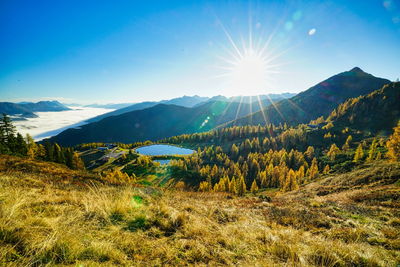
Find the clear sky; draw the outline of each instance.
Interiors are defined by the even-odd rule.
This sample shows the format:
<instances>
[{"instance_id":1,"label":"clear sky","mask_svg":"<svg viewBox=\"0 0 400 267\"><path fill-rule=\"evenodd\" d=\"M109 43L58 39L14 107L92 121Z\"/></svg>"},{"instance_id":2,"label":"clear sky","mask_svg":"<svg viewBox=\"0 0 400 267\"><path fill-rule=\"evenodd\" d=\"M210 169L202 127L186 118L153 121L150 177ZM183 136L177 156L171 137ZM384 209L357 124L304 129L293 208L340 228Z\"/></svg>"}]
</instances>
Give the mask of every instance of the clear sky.
<instances>
[{"instance_id":1,"label":"clear sky","mask_svg":"<svg viewBox=\"0 0 400 267\"><path fill-rule=\"evenodd\" d=\"M395 80L400 76L400 0L380 0L284 1L200 1L182 0L144 1L58 0L39 1L1 0L0 5L0 101L13 101L51 99L59 99L69 103L109 103L167 99L184 95L198 95L205 96L299 92L334 74L359 66L365 71L377 76Z\"/></svg>"}]
</instances>

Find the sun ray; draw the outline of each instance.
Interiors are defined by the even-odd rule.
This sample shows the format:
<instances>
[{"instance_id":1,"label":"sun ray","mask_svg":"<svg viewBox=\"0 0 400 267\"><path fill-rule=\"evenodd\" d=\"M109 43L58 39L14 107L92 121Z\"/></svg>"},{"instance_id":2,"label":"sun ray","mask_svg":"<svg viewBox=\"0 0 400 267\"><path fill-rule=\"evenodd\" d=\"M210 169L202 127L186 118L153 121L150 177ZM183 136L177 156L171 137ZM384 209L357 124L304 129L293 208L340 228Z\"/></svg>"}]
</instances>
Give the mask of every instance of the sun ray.
<instances>
[{"instance_id":1,"label":"sun ray","mask_svg":"<svg viewBox=\"0 0 400 267\"><path fill-rule=\"evenodd\" d=\"M226 106L224 110L221 114L222 115L225 115L228 110L232 104L234 99L230 99L227 106ZM220 122L222 118L222 116L220 116L220 117L217 122L217 125L221 123Z\"/></svg>"},{"instance_id":2,"label":"sun ray","mask_svg":"<svg viewBox=\"0 0 400 267\"><path fill-rule=\"evenodd\" d=\"M231 44L241 59L243 57L242 54L233 40L231 36L222 23L218 18L218 22L225 34Z\"/></svg>"},{"instance_id":3,"label":"sun ray","mask_svg":"<svg viewBox=\"0 0 400 267\"><path fill-rule=\"evenodd\" d=\"M236 61L229 59L223 56L218 55L217 58L222 60L223 61L224 61L229 64L233 66L236 64Z\"/></svg>"},{"instance_id":4,"label":"sun ray","mask_svg":"<svg viewBox=\"0 0 400 267\"><path fill-rule=\"evenodd\" d=\"M249 20L248 24L249 28L249 49L253 49L253 44L252 27L252 23L251 6L251 2L249 2L249 12L248 16Z\"/></svg>"},{"instance_id":5,"label":"sun ray","mask_svg":"<svg viewBox=\"0 0 400 267\"><path fill-rule=\"evenodd\" d=\"M265 115L263 106L259 95L257 95L258 101L260 108L260 110L261 112L266 126L267 122L266 115Z\"/></svg>"},{"instance_id":6,"label":"sun ray","mask_svg":"<svg viewBox=\"0 0 400 267\"><path fill-rule=\"evenodd\" d=\"M288 101L294 108L303 113L305 113L305 112L299 105L295 104L292 100L288 99L287 98Z\"/></svg>"},{"instance_id":7,"label":"sun ray","mask_svg":"<svg viewBox=\"0 0 400 267\"><path fill-rule=\"evenodd\" d=\"M269 95L267 95L268 99L269 99L272 106L277 112L281 118L285 121L286 121L286 119L279 109L277 105L275 103L271 98Z\"/></svg>"},{"instance_id":8,"label":"sun ray","mask_svg":"<svg viewBox=\"0 0 400 267\"><path fill-rule=\"evenodd\" d=\"M253 117L252 106L252 96L249 96L249 107L250 111L249 109L250 113L250 123L252 124L253 119L252 115Z\"/></svg>"},{"instance_id":9,"label":"sun ray","mask_svg":"<svg viewBox=\"0 0 400 267\"><path fill-rule=\"evenodd\" d=\"M241 60L240 56L236 55L234 51L231 50L225 46L221 44L218 44L218 46L219 46L226 52L231 56L235 63L236 62Z\"/></svg>"},{"instance_id":10,"label":"sun ray","mask_svg":"<svg viewBox=\"0 0 400 267\"><path fill-rule=\"evenodd\" d=\"M235 123L237 121L241 107L242 102L243 100L243 96L240 96L240 99L238 107L235 118Z\"/></svg>"},{"instance_id":11,"label":"sun ray","mask_svg":"<svg viewBox=\"0 0 400 267\"><path fill-rule=\"evenodd\" d=\"M271 62L276 59L285 54L291 50L299 46L302 43L298 43L298 44L292 46L275 55L271 57L266 60L266 64L270 63Z\"/></svg>"}]
</instances>

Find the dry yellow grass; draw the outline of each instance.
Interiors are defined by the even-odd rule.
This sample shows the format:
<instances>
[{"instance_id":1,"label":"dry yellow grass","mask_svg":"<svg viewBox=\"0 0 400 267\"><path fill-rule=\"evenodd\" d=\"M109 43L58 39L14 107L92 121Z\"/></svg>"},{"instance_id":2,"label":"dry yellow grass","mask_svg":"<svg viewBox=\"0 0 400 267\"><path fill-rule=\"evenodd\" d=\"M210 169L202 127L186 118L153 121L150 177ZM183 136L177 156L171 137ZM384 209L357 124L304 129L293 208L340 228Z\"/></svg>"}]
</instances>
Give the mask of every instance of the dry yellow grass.
<instances>
[{"instance_id":1,"label":"dry yellow grass","mask_svg":"<svg viewBox=\"0 0 400 267\"><path fill-rule=\"evenodd\" d=\"M335 183L321 185L323 181L309 185L300 191L285 194L275 193L270 203L257 196L235 197L220 193L200 193L125 186L113 186L83 181L77 183L71 178L62 183L50 182L52 175L41 172L12 172L8 167L6 172L0 172L0 265L11 266L39 266L43 265L76 266L124 265L129 266L193 265L289 266L396 266L400 261L399 231L400 219L398 207L399 186L392 182L380 183L371 192L371 186L365 189L366 199L359 199L364 189L360 187L356 192L344 189L333 194L320 193ZM392 192L391 202L383 198L374 199L373 192Z\"/></svg>"}]
</instances>

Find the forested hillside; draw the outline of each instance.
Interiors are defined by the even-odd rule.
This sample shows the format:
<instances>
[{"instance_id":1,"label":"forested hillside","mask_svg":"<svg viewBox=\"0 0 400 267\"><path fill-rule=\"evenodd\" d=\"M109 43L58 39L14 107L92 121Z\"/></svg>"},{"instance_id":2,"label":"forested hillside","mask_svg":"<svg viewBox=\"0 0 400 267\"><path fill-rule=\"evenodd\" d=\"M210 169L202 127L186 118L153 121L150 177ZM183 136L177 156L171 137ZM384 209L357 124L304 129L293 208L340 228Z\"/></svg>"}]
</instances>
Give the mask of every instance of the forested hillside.
<instances>
[{"instance_id":1,"label":"forested hillside","mask_svg":"<svg viewBox=\"0 0 400 267\"><path fill-rule=\"evenodd\" d=\"M337 127L345 128L346 127L356 129L371 134L381 134L386 135L392 131L392 129L400 118L400 82L396 82L385 85L382 89L375 91L370 94L351 99L340 105L328 117L327 121L332 123Z\"/></svg>"},{"instance_id":2,"label":"forested hillside","mask_svg":"<svg viewBox=\"0 0 400 267\"><path fill-rule=\"evenodd\" d=\"M302 125L292 128L285 125L278 127L272 125L262 126L250 126L224 128L204 133L176 136L162 141L194 147L201 146L198 153L191 157L177 161L172 164L176 171L175 176L180 178L193 185L198 184L202 190L232 191L240 194L252 188L263 188L274 187L283 190L292 190L305 183L316 178L321 173L328 173L332 170L345 173L365 160L371 161L382 158L387 150L384 139L393 132L393 128L400 119L400 107L398 103L400 90L399 83L392 83L368 95L351 99L333 111L325 125L317 127ZM380 115L372 115L365 119L366 113ZM347 120L350 111L352 122ZM381 134L378 138L375 133ZM231 182L237 185L232 187Z\"/></svg>"}]
</instances>

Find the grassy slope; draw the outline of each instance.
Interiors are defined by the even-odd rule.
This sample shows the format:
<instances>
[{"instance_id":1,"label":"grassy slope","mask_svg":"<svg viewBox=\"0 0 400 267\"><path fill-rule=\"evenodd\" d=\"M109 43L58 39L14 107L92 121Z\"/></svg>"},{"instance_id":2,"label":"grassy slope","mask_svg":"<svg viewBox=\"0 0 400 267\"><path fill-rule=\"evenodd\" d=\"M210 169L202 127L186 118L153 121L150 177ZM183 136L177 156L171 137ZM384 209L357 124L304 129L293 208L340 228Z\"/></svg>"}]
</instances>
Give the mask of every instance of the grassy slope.
<instances>
[{"instance_id":1,"label":"grassy slope","mask_svg":"<svg viewBox=\"0 0 400 267\"><path fill-rule=\"evenodd\" d=\"M231 197L225 194L184 192L145 187L139 188L124 186L115 187L100 183L92 176L67 170L58 165L1 157L0 165L0 264L19 266L32 264L73 265L80 263L86 266L109 265L138 265L142 266L161 265L203 264L276 265L329 266L351 265L362 266L395 266L400 260L399 228L400 222L399 201L400 189L399 185L400 169L399 164L377 163L346 174L322 178L298 191L284 194L277 192L263 192L272 196L272 202L265 202L258 196L249 195L242 198Z\"/></svg>"}]
</instances>

